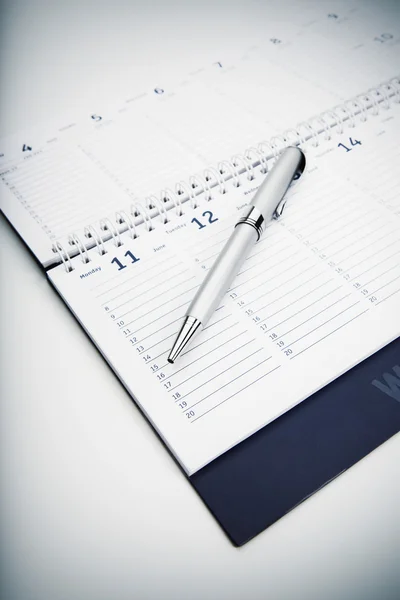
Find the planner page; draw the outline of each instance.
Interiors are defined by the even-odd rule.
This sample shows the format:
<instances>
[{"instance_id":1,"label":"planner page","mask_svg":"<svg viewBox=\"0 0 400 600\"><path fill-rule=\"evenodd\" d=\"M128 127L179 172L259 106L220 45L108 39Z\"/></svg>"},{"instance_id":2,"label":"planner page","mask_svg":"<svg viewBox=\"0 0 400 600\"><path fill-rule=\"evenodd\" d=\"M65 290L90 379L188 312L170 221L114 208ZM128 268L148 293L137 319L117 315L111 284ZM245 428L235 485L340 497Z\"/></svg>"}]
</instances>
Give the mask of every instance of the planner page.
<instances>
[{"instance_id":1,"label":"planner page","mask_svg":"<svg viewBox=\"0 0 400 600\"><path fill-rule=\"evenodd\" d=\"M129 94L108 106L100 100L81 114L71 113L58 123L17 134L0 142L0 197L2 210L44 266L48 267L59 259L51 248L57 240L72 252L76 249L70 237L73 233L90 245L92 241L85 236L85 227L107 219L115 223L115 212L122 210L130 214L132 205L139 199L145 204L147 196L156 195L210 166L252 149L251 161L255 159L254 147L315 116L395 76L398 70L400 32L389 6L384 10L353 3L331 2L328 9L326 3L285 3L283 9L277 2L272 11L262 3L253 2L241 17L246 35L233 43L228 32L213 61L203 64L193 62L193 69L186 73L164 75L156 72L138 78Z\"/></svg>"},{"instance_id":2,"label":"planner page","mask_svg":"<svg viewBox=\"0 0 400 600\"><path fill-rule=\"evenodd\" d=\"M203 199L197 208L185 207L183 215L173 212L166 224L160 216L138 230L136 240L131 232L105 244L106 254L100 255L101 248L88 251L89 263L84 262L85 254L66 263L74 269L67 273L63 265L49 271L48 277L126 387L188 474L190 475L400 335L400 289L399 110L397 106L324 141L306 146L307 168L301 179L288 191L288 203L281 220L272 222L250 253L212 318L173 366L166 359L190 301L264 176L258 171L242 177L238 188L231 179L224 189L215 188L209 201Z\"/></svg>"}]
</instances>

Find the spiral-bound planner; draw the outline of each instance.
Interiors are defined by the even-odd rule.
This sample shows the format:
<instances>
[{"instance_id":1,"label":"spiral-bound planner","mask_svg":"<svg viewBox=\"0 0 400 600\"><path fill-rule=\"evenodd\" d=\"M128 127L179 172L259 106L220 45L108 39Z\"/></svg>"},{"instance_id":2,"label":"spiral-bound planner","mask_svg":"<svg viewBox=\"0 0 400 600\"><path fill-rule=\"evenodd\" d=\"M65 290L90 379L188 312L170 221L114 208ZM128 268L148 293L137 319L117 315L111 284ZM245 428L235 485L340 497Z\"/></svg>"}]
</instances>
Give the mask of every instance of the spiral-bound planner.
<instances>
[{"instance_id":1,"label":"spiral-bound planner","mask_svg":"<svg viewBox=\"0 0 400 600\"><path fill-rule=\"evenodd\" d=\"M395 77L329 109L327 96L320 100L321 113L277 131L221 94L212 74L203 73L197 81L186 80L171 94L161 87L131 99L132 110L123 106L105 115L93 112L85 123L73 121L54 132L5 141L1 170L3 212L44 266L52 283L236 544L242 544L342 470L341 462L329 476L323 471L305 487L274 481L273 497L283 500L270 511L256 483L272 454L283 452L279 430L283 422L294 432L294 417L304 404L312 412L310 401L321 390L386 346L393 349L400 332L400 146L400 81ZM244 209L283 148L297 144L307 153L307 168L301 180L290 188L284 218L269 225L262 239L255 246L210 322L173 366L166 359L185 310ZM388 402L390 416L373 445L365 449L353 462L399 429L398 385L388 378L376 381L384 388L382 407ZM193 106L206 112L211 126L202 134L201 113L197 124ZM301 468L301 440L297 451L286 470ZM252 490L245 503L234 500L242 486ZM213 138L214 115L223 122ZM264 142L258 133L273 133ZM314 434L302 425L309 441ZM224 160L223 151L231 152L231 158ZM224 85L233 85L227 74ZM249 146L236 147L242 139Z\"/></svg>"}]
</instances>

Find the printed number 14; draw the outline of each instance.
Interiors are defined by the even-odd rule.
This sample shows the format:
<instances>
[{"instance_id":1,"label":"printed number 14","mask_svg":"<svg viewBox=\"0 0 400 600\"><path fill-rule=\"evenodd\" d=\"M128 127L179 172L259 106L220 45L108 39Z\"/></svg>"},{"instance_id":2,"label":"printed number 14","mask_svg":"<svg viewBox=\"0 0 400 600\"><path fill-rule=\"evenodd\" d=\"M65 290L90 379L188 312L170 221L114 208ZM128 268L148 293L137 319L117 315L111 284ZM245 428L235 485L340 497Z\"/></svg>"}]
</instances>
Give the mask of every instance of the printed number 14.
<instances>
[{"instance_id":1,"label":"printed number 14","mask_svg":"<svg viewBox=\"0 0 400 600\"><path fill-rule=\"evenodd\" d=\"M362 145L361 142L362 141L354 140L350 137L349 140L350 143L352 147L353 147L357 145ZM352 148L350 148L341 143L339 143L338 146L343 148L348 152L352 150Z\"/></svg>"}]
</instances>

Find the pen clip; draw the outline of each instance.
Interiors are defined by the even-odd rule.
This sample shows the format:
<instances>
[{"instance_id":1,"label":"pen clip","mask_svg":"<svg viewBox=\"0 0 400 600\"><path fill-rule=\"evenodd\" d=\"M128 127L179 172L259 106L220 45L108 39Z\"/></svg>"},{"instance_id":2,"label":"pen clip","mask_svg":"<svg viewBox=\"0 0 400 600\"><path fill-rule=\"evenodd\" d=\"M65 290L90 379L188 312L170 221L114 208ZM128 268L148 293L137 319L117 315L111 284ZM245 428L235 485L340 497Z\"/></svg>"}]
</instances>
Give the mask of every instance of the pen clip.
<instances>
[{"instance_id":1,"label":"pen clip","mask_svg":"<svg viewBox=\"0 0 400 600\"><path fill-rule=\"evenodd\" d=\"M286 198L282 198L282 199L278 204L272 216L276 220L280 218L282 214L286 204L287 199Z\"/></svg>"},{"instance_id":2,"label":"pen clip","mask_svg":"<svg viewBox=\"0 0 400 600\"><path fill-rule=\"evenodd\" d=\"M286 205L287 199L285 195L281 200L276 207L274 212L272 216L272 218L276 220L280 218ZM300 178L300 173L296 173L290 185L293 186L294 182Z\"/></svg>"}]
</instances>

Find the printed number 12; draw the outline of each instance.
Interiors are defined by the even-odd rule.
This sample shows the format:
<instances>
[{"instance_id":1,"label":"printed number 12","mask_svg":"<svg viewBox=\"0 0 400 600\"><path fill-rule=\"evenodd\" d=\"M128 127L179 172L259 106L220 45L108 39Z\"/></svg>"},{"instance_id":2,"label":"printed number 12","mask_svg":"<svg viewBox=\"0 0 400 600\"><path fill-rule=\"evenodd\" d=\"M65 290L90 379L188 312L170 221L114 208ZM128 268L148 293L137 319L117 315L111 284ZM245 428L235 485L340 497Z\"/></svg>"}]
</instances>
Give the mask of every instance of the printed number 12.
<instances>
[{"instance_id":1,"label":"printed number 12","mask_svg":"<svg viewBox=\"0 0 400 600\"><path fill-rule=\"evenodd\" d=\"M126 265L122 264L118 259L117 257L114 257L111 262L111 264L115 263L118 267L118 270L122 270L122 269L126 268ZM133 264L139 261L140 259L134 256L131 251L127 251L124 256L126 257L130 257L132 260L132 264Z\"/></svg>"},{"instance_id":2,"label":"printed number 12","mask_svg":"<svg viewBox=\"0 0 400 600\"><path fill-rule=\"evenodd\" d=\"M203 218L204 217L208 216L208 223L212 224L213 223L219 220L218 219L218 218L214 216L212 212L210 211L206 211L202 213ZM190 223L196 223L199 227L199 229L206 227L206 224L201 223L197 218L193 218Z\"/></svg>"}]
</instances>

